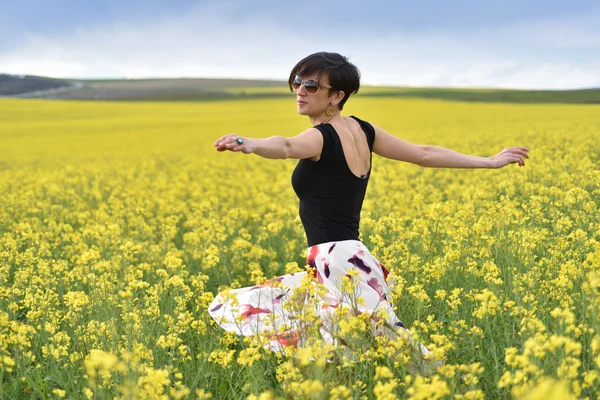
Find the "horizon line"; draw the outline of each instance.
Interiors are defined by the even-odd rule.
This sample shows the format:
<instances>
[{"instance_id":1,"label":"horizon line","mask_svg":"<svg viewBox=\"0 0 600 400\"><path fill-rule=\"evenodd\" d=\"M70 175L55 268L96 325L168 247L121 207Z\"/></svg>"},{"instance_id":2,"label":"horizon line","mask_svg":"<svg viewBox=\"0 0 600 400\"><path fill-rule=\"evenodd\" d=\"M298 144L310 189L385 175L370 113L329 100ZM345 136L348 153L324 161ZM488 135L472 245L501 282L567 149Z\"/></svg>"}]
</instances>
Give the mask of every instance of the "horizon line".
<instances>
[{"instance_id":1,"label":"horizon line","mask_svg":"<svg viewBox=\"0 0 600 400\"><path fill-rule=\"evenodd\" d=\"M14 77L33 77L69 81L133 81L156 80L231 80L254 81L261 81L273 83L280 83L287 84L288 81L271 78L261 78L219 77L192 77L188 76L172 77L162 77L158 76L148 77L137 77L133 78L123 77L88 77L84 78L64 77L56 77L43 75L21 74L8 73L0 72L0 75L4 75ZM600 87L584 87L564 89L530 89L507 87L479 86L426 86L400 85L361 83L361 86L368 87L403 88L420 89L418 88L429 89L444 89L467 90L496 90L519 91L549 91L560 92L571 91L594 90L600 90Z\"/></svg>"}]
</instances>

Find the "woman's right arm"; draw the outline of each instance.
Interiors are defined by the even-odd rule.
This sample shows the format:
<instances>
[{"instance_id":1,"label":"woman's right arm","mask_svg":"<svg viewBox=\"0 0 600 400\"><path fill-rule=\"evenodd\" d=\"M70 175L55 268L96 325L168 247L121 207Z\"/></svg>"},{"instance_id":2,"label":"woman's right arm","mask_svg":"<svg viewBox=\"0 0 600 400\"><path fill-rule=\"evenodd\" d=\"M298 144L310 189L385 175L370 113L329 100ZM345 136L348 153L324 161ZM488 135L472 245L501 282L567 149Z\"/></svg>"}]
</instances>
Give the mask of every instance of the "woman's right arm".
<instances>
[{"instance_id":1,"label":"woman's right arm","mask_svg":"<svg viewBox=\"0 0 600 400\"><path fill-rule=\"evenodd\" d=\"M320 155L323 145L323 138L319 130L315 128L310 128L294 137L288 138L281 136L274 136L262 139L256 138L243 138L243 144L236 143L236 139L240 137L238 134L230 134L222 137L215 142L216 151L223 151L227 150L235 152L242 152L246 154L254 153L265 158L274 159L283 159L288 158L301 159L312 158Z\"/></svg>"}]
</instances>

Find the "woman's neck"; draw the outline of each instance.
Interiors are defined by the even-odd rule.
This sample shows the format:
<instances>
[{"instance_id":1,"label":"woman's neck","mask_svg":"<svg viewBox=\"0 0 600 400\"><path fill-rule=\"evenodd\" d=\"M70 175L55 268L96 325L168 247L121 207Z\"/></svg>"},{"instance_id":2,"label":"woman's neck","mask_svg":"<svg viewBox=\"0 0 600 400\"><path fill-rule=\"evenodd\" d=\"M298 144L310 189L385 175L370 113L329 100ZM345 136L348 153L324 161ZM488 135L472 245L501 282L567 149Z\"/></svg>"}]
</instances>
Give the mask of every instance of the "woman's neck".
<instances>
[{"instance_id":1,"label":"woman's neck","mask_svg":"<svg viewBox=\"0 0 600 400\"><path fill-rule=\"evenodd\" d=\"M328 116L324 113L323 113L316 117L310 117L310 120L313 126L320 125L318 124L330 123L332 120L337 119L338 116L340 116L340 111L336 109L331 116Z\"/></svg>"}]
</instances>

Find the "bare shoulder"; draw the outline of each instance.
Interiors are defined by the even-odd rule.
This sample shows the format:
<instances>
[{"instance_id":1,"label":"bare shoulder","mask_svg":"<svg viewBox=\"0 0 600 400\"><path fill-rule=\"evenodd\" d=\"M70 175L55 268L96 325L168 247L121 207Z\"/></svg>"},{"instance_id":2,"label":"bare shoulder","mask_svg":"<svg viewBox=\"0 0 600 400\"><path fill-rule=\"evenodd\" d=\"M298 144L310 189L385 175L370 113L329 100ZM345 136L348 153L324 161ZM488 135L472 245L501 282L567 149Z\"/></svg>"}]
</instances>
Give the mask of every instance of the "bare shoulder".
<instances>
[{"instance_id":1,"label":"bare shoulder","mask_svg":"<svg viewBox=\"0 0 600 400\"><path fill-rule=\"evenodd\" d=\"M370 123L373 128L374 128L376 135L379 133L383 135L388 134L386 135L390 135L387 131L375 124L371 123Z\"/></svg>"},{"instance_id":2,"label":"bare shoulder","mask_svg":"<svg viewBox=\"0 0 600 400\"><path fill-rule=\"evenodd\" d=\"M380 145L377 147L388 146L397 140L395 139L401 140L401 139L391 134L384 129L377 125L370 123L373 128L375 136L374 141L374 151L377 153L375 146Z\"/></svg>"},{"instance_id":3,"label":"bare shoulder","mask_svg":"<svg viewBox=\"0 0 600 400\"><path fill-rule=\"evenodd\" d=\"M294 139L315 140L321 140L322 142L322 135L319 129L318 129L314 127L311 127L294 136L289 138L290 139Z\"/></svg>"},{"instance_id":4,"label":"bare shoulder","mask_svg":"<svg viewBox=\"0 0 600 400\"><path fill-rule=\"evenodd\" d=\"M373 147L373 151L377 154L384 157L396 160L408 162L420 165L425 151L424 146L412 143L388 132L384 129L371 123L375 131L375 138Z\"/></svg>"},{"instance_id":5,"label":"bare shoulder","mask_svg":"<svg viewBox=\"0 0 600 400\"><path fill-rule=\"evenodd\" d=\"M288 153L288 157L297 159L318 158L321 153L323 145L323 138L321 133L316 127L311 127L293 137L287 138Z\"/></svg>"}]
</instances>

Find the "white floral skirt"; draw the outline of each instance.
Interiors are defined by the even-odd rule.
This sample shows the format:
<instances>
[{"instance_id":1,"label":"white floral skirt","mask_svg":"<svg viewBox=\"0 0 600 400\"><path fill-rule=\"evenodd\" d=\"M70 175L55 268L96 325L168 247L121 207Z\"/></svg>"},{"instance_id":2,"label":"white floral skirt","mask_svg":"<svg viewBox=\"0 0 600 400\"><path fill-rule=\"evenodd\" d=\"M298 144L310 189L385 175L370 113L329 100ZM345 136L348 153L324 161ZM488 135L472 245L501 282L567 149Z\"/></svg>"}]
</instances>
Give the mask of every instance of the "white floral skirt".
<instances>
[{"instance_id":1,"label":"white floral skirt","mask_svg":"<svg viewBox=\"0 0 600 400\"><path fill-rule=\"evenodd\" d=\"M384 335L391 338L401 335L410 338L410 332L395 314L389 296L395 281L387 270L369 251L363 243L356 239L318 244L308 248L307 263L311 268L305 271L283 275L254 286L228 290L218 294L209 306L208 312L223 329L245 336L262 335L268 338L264 347L284 353L287 346L300 347L303 343L303 332L317 321L322 339L329 344L344 345L344 336L340 334L339 308L346 308L350 315L368 314L374 336ZM431 352L423 345L414 343L422 358Z\"/></svg>"}]
</instances>

